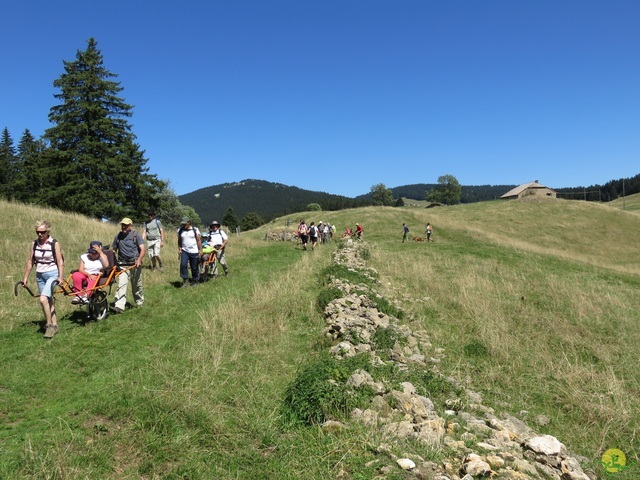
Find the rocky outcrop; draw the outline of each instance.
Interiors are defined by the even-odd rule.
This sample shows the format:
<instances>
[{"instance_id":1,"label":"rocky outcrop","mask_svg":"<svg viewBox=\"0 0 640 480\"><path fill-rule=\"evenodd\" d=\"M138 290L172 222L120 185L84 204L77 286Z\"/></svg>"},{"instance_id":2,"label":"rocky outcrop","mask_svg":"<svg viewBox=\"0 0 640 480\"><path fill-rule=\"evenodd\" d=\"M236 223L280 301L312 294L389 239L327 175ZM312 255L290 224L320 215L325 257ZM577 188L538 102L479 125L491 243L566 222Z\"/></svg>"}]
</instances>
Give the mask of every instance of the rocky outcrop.
<instances>
[{"instance_id":1,"label":"rocky outcrop","mask_svg":"<svg viewBox=\"0 0 640 480\"><path fill-rule=\"evenodd\" d=\"M483 405L481 395L440 374L437 366L444 357L444 350L433 346L425 330L412 330L394 317L377 310L375 299L381 296L365 284L352 284L342 279L330 278L330 286L341 291L343 296L330 302L324 310L326 321L325 335L332 339L331 353L340 358L367 352L376 364L392 363L400 371L415 367L428 370L450 384L461 395L447 399L440 405L418 393L419 389L410 382L401 382L401 389L393 388L364 370L355 371L346 382L345 388L370 388L376 393L368 408L353 410L351 420L379 430L387 443L378 446L380 479L400 469L413 473L415 478L445 480L468 480L485 477L520 480L548 478L562 480L593 480L596 475L585 473L578 462L558 439L549 435L539 435L523 421L505 412L497 413L493 408ZM349 242L334 254L334 261L373 279L376 273L369 269L357 251L366 244L359 242ZM434 462L426 460L417 454L426 445L449 453L444 461ZM373 340L380 328L397 340L380 349ZM410 445L423 446L398 457L392 453L394 441L406 447ZM327 422L323 428L336 429L335 423ZM341 423L339 428L349 428Z\"/></svg>"}]
</instances>

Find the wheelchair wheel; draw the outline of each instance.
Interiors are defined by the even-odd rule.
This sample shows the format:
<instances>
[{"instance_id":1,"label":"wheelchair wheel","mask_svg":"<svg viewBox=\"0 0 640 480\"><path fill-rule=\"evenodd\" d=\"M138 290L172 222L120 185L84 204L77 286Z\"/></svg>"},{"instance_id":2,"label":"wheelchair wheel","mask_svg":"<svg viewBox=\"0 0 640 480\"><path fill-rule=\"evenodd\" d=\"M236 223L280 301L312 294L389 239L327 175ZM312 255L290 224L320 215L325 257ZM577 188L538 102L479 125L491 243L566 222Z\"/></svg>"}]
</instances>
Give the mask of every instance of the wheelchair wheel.
<instances>
[{"instance_id":1,"label":"wheelchair wheel","mask_svg":"<svg viewBox=\"0 0 640 480\"><path fill-rule=\"evenodd\" d=\"M107 296L106 292L100 290L95 292L93 296L90 299L88 307L89 311L89 317L92 319L97 321L102 320L108 315L108 303Z\"/></svg>"}]
</instances>

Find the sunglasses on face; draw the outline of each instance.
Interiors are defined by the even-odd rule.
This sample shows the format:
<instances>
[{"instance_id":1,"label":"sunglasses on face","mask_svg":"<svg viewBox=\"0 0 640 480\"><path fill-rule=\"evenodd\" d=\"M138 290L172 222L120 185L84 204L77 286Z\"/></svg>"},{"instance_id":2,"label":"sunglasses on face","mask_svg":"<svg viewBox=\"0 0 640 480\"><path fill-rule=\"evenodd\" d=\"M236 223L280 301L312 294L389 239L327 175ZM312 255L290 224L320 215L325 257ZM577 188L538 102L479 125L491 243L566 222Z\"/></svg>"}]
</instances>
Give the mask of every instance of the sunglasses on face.
<instances>
[{"instance_id":1,"label":"sunglasses on face","mask_svg":"<svg viewBox=\"0 0 640 480\"><path fill-rule=\"evenodd\" d=\"M35 229L36 234L40 235L41 234L45 234L49 231L47 230L42 231L36 230Z\"/></svg>"}]
</instances>

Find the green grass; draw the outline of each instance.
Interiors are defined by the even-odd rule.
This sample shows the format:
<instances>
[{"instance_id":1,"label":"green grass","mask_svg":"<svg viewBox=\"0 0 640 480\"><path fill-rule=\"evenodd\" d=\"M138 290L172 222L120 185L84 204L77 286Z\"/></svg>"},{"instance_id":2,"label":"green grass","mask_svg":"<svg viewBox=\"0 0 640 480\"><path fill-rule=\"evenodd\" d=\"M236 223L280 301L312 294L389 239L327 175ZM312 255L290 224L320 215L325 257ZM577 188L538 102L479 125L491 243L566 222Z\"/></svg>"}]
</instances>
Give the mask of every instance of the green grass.
<instances>
[{"instance_id":1,"label":"green grass","mask_svg":"<svg viewBox=\"0 0 640 480\"><path fill-rule=\"evenodd\" d=\"M13 283L21 279L36 219L47 217L65 252L68 273L93 238L109 244L118 227L51 210L2 202L0 257L6 273L0 281L0 455L0 478L337 478L373 478L382 461L375 448L384 441L376 432L351 423L346 430L328 434L314 425L287 424L283 409L293 385L349 375L350 367L321 368L327 345L322 336L324 321L318 309L337 295L325 286L328 274L383 291L385 303L413 327L426 330L434 347L446 349L440 370L484 395L486 405L515 414L527 409L527 421L542 413L552 420L541 432L555 435L572 450L596 462L607 448L619 448L637 463L640 426L640 373L638 369L640 260L637 254L638 217L619 210L585 202L491 202L434 209L370 208L322 213L322 219L336 224L339 231L358 222L364 225L368 265L377 269L379 283L329 262L335 245L304 253L291 243L262 242L263 230L232 237L227 255L232 275L193 289L180 290L175 239L170 234L164 252L166 267L162 276L144 272L146 306L97 322L85 323L80 309L59 300L61 333L47 342L38 331L42 313L34 298L13 297ZM411 381L441 409L445 400L461 394L436 375L412 369L404 373L367 367L390 382ZM319 408L307 395L302 413L318 407L322 418L345 415L355 399L331 390ZM415 232L432 223L435 243L401 243L403 221ZM424 450L424 458L445 459L447 451ZM615 477L622 480L639 477L633 468ZM393 342L391 332L376 339L382 346ZM400 311L391 300L402 301Z\"/></svg>"}]
</instances>

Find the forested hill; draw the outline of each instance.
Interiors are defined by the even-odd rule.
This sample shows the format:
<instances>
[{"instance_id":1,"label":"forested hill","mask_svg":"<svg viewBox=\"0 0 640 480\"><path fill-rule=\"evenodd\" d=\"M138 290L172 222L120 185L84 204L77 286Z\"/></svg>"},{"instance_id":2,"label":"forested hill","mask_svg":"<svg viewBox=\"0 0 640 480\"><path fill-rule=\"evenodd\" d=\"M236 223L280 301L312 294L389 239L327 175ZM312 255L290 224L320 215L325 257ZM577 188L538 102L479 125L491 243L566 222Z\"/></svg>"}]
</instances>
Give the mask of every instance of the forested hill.
<instances>
[{"instance_id":1,"label":"forested hill","mask_svg":"<svg viewBox=\"0 0 640 480\"><path fill-rule=\"evenodd\" d=\"M307 210L307 205L311 203L318 203L323 210L337 210L367 205L367 200L352 198L320 192L306 190L291 186L260 180L248 179L234 183L226 183L203 188L190 193L179 196L180 203L193 207L204 223L216 219L221 221L227 210L231 207L240 219L250 212L256 212L263 220L268 221L275 217L294 212Z\"/></svg>"}]
</instances>

